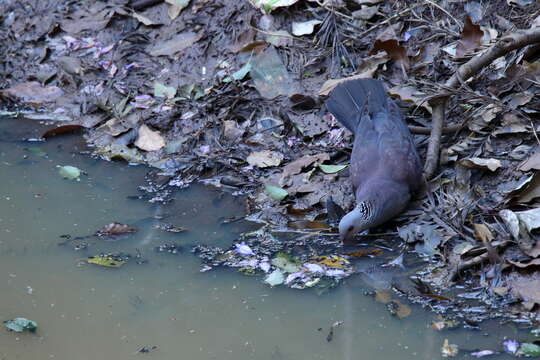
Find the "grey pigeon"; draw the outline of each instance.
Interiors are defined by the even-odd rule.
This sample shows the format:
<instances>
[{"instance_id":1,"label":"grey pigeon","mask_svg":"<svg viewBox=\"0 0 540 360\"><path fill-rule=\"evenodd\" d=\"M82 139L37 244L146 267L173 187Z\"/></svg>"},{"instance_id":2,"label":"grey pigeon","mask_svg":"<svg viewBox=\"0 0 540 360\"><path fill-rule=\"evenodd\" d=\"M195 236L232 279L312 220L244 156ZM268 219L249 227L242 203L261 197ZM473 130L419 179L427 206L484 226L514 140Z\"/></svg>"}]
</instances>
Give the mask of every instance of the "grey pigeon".
<instances>
[{"instance_id":1,"label":"grey pigeon","mask_svg":"<svg viewBox=\"0 0 540 360\"><path fill-rule=\"evenodd\" d=\"M333 89L325 105L337 120L354 134L354 142L351 157L350 176L356 198L356 207L341 219L339 226L341 240L349 240L358 232L383 224L404 210L411 198L412 193L420 188L423 181L421 163L412 137L398 107L387 95L380 80L370 79L357 79L341 83Z\"/></svg>"}]
</instances>

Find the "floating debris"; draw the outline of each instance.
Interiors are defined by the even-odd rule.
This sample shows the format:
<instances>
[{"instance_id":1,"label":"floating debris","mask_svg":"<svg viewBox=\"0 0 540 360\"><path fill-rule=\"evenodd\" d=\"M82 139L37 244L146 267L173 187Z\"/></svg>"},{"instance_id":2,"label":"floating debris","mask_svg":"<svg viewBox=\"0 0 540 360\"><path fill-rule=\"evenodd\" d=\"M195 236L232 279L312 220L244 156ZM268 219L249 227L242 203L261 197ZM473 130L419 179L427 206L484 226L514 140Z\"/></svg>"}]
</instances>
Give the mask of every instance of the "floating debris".
<instances>
[{"instance_id":1,"label":"floating debris","mask_svg":"<svg viewBox=\"0 0 540 360\"><path fill-rule=\"evenodd\" d=\"M4 321L4 326L9 330L16 332L24 332L26 331L31 332L35 332L37 329L37 323L31 320L25 318L19 317L11 320Z\"/></svg>"}]
</instances>

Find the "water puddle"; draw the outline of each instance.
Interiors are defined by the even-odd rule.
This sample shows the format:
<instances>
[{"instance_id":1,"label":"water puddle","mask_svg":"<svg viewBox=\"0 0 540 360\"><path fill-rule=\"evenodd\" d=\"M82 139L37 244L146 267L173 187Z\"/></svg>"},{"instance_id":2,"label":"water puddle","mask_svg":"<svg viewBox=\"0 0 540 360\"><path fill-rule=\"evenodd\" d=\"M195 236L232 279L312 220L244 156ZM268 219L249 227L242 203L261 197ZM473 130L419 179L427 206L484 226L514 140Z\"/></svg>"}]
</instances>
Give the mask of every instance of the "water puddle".
<instances>
[{"instance_id":1,"label":"water puddle","mask_svg":"<svg viewBox=\"0 0 540 360\"><path fill-rule=\"evenodd\" d=\"M465 349L499 349L503 334L516 337L515 329L485 325L480 331L458 329L450 332L436 332L428 326L437 316L413 305L413 315L401 320L391 315L383 304L364 294L371 288L359 277L350 279L343 285L321 296L314 291L267 287L259 277L248 277L226 269L200 273L200 260L190 252L191 247L199 243L219 245L225 248L242 232L256 228L251 224L236 222L224 225L222 220L231 216L242 216L243 200L199 186L177 191L171 204L152 204L135 198L148 168L101 161L79 153L85 148L81 137L73 135L52 138L46 142L17 141L28 134L29 123L5 119L0 121L0 169L2 176L0 187L0 321L26 316L39 324L37 334L17 334L0 328L0 359L131 359L138 357L161 359L232 359L440 359L440 349L445 338ZM114 221L136 226L139 230L131 236L112 241L94 238L88 240L89 248L76 251L70 246L59 246L61 235L85 236ZM110 269L84 263L79 260L102 252L124 252L141 257L130 259L122 268ZM57 165L73 165L85 171L79 182L59 177ZM153 248L166 243L178 243L184 250L177 254L159 253ZM164 222L190 230L182 233L170 233L157 229L153 226ZM331 325L342 320L344 324L336 327L329 339ZM147 355L137 352L147 346Z\"/></svg>"}]
</instances>

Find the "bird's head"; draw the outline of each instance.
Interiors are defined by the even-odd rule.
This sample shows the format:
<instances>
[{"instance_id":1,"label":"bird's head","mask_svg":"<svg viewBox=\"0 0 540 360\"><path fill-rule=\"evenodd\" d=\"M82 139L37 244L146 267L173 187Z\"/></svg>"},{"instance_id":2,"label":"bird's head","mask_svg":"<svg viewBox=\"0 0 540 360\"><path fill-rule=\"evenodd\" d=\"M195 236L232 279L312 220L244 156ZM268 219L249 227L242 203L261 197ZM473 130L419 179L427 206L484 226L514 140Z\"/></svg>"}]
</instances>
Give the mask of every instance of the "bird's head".
<instances>
[{"instance_id":1,"label":"bird's head","mask_svg":"<svg viewBox=\"0 0 540 360\"><path fill-rule=\"evenodd\" d=\"M339 227L340 239L345 242L349 241L359 232L367 229L372 226L371 217L371 208L368 202L359 202L355 208L344 216L339 223Z\"/></svg>"}]
</instances>

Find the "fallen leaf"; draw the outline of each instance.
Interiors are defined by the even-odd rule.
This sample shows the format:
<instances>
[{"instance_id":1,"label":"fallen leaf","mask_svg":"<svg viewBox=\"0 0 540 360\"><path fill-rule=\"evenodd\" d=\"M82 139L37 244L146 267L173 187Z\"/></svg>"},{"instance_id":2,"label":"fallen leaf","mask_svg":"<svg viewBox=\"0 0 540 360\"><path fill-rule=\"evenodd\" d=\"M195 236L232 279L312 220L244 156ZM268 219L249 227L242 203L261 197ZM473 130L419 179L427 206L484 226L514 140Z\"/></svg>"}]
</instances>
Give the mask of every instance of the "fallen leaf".
<instances>
[{"instance_id":1,"label":"fallen leaf","mask_svg":"<svg viewBox=\"0 0 540 360\"><path fill-rule=\"evenodd\" d=\"M443 345L441 349L441 353L443 357L455 357L458 353L459 350L458 345L454 344L449 344L449 343L448 339L444 339Z\"/></svg>"},{"instance_id":2,"label":"fallen leaf","mask_svg":"<svg viewBox=\"0 0 540 360\"><path fill-rule=\"evenodd\" d=\"M284 158L283 154L279 152L267 150L257 151L253 152L248 156L246 160L250 166L256 166L262 168L278 166Z\"/></svg>"},{"instance_id":3,"label":"fallen leaf","mask_svg":"<svg viewBox=\"0 0 540 360\"><path fill-rule=\"evenodd\" d=\"M268 284L273 287L273 286L282 285L285 280L284 272L279 269L276 269L266 277L264 281Z\"/></svg>"},{"instance_id":4,"label":"fallen leaf","mask_svg":"<svg viewBox=\"0 0 540 360\"><path fill-rule=\"evenodd\" d=\"M502 166L500 160L496 159L469 158L461 159L459 163L467 167L472 168L477 168L488 169L491 171L495 171Z\"/></svg>"},{"instance_id":5,"label":"fallen leaf","mask_svg":"<svg viewBox=\"0 0 540 360\"><path fill-rule=\"evenodd\" d=\"M379 6L362 6L360 10L355 11L351 14L353 18L364 20L369 20L378 13L379 8L377 7Z\"/></svg>"},{"instance_id":6,"label":"fallen leaf","mask_svg":"<svg viewBox=\"0 0 540 360\"><path fill-rule=\"evenodd\" d=\"M376 40L370 53L370 54L374 54L382 50L386 52L391 59L400 67L404 69L409 69L410 62L405 48L399 44L398 40L394 39L382 40Z\"/></svg>"},{"instance_id":7,"label":"fallen leaf","mask_svg":"<svg viewBox=\"0 0 540 360\"><path fill-rule=\"evenodd\" d=\"M475 223L473 224L475 236L480 240L484 242L490 243L494 238L493 234L489 228L486 224L479 224Z\"/></svg>"},{"instance_id":8,"label":"fallen leaf","mask_svg":"<svg viewBox=\"0 0 540 360\"><path fill-rule=\"evenodd\" d=\"M317 165L324 173L329 174L333 174L338 172L348 167L348 165L328 165L317 163Z\"/></svg>"},{"instance_id":9,"label":"fallen leaf","mask_svg":"<svg viewBox=\"0 0 540 360\"><path fill-rule=\"evenodd\" d=\"M461 58L477 48L481 43L484 33L479 25L473 24L469 16L467 16L465 20L464 26L461 33L461 39L457 42L456 51L456 56Z\"/></svg>"},{"instance_id":10,"label":"fallen leaf","mask_svg":"<svg viewBox=\"0 0 540 360\"><path fill-rule=\"evenodd\" d=\"M176 19L182 10L189 4L190 0L165 0L166 3L170 4L170 6L168 10L168 14L171 19L172 20Z\"/></svg>"},{"instance_id":11,"label":"fallen leaf","mask_svg":"<svg viewBox=\"0 0 540 360\"><path fill-rule=\"evenodd\" d=\"M323 265L329 268L337 269L341 269L346 267L350 264L348 260L343 257L336 255L326 255L322 256L319 256L314 258L310 260L311 263L315 263L321 265Z\"/></svg>"},{"instance_id":12,"label":"fallen leaf","mask_svg":"<svg viewBox=\"0 0 540 360\"><path fill-rule=\"evenodd\" d=\"M95 235L98 236L115 236L136 232L137 228L136 227L132 227L128 225L119 223L117 222L113 222L111 223L106 225L97 231L96 231Z\"/></svg>"},{"instance_id":13,"label":"fallen leaf","mask_svg":"<svg viewBox=\"0 0 540 360\"><path fill-rule=\"evenodd\" d=\"M329 94L339 83L346 81L363 78L372 78L378 67L388 61L388 56L384 53L379 53L381 54L376 54L365 59L359 67L356 75L351 76L344 78L327 80L321 87L318 93L319 96L325 96Z\"/></svg>"},{"instance_id":14,"label":"fallen leaf","mask_svg":"<svg viewBox=\"0 0 540 360\"><path fill-rule=\"evenodd\" d=\"M265 189L269 196L276 200L280 201L284 199L288 194L289 193L285 190L279 187L273 185L267 184L265 184Z\"/></svg>"},{"instance_id":15,"label":"fallen leaf","mask_svg":"<svg viewBox=\"0 0 540 360\"><path fill-rule=\"evenodd\" d=\"M154 96L157 97L164 97L168 99L173 99L176 94L177 89L174 87L169 87L164 85L164 84L158 82L154 82Z\"/></svg>"},{"instance_id":16,"label":"fallen leaf","mask_svg":"<svg viewBox=\"0 0 540 360\"><path fill-rule=\"evenodd\" d=\"M293 35L298 36L312 34L315 26L322 23L322 21L320 20L309 20L311 21L299 22L293 22L292 25L292 31Z\"/></svg>"},{"instance_id":17,"label":"fallen leaf","mask_svg":"<svg viewBox=\"0 0 540 360\"><path fill-rule=\"evenodd\" d=\"M71 180L76 180L78 181L81 174L81 170L76 167L72 166L67 165L69 166L60 166L59 169L59 173L63 178Z\"/></svg>"},{"instance_id":18,"label":"fallen leaf","mask_svg":"<svg viewBox=\"0 0 540 360\"><path fill-rule=\"evenodd\" d=\"M111 255L105 255L101 254L103 255L91 256L84 260L89 263L105 267L117 268L123 265L126 261L121 259L117 259L117 258Z\"/></svg>"},{"instance_id":19,"label":"fallen leaf","mask_svg":"<svg viewBox=\"0 0 540 360\"><path fill-rule=\"evenodd\" d=\"M165 142L162 136L158 131L154 131L150 129L146 124L142 124L139 129L137 138L135 142L135 146L142 150L149 151L157 151L165 146Z\"/></svg>"},{"instance_id":20,"label":"fallen leaf","mask_svg":"<svg viewBox=\"0 0 540 360\"><path fill-rule=\"evenodd\" d=\"M71 134L79 131L83 129L84 129L84 127L80 125L62 125L64 126L53 127L55 128L50 129L43 133L41 137L46 139L55 136L63 134Z\"/></svg>"},{"instance_id":21,"label":"fallen leaf","mask_svg":"<svg viewBox=\"0 0 540 360\"><path fill-rule=\"evenodd\" d=\"M275 266L281 270L286 273L294 273L299 271L300 267L295 258L288 254L283 253L279 252L271 261L271 264Z\"/></svg>"},{"instance_id":22,"label":"fallen leaf","mask_svg":"<svg viewBox=\"0 0 540 360\"><path fill-rule=\"evenodd\" d=\"M223 78L223 83L227 83L231 82L235 80L238 81L244 79L247 74L251 71L252 67L251 63L249 62L248 62L240 68L240 69L229 76Z\"/></svg>"},{"instance_id":23,"label":"fallen leaf","mask_svg":"<svg viewBox=\"0 0 540 360\"><path fill-rule=\"evenodd\" d=\"M412 103L417 106L424 108L431 113L432 109L427 100L427 95L416 88L412 86L396 86L388 90L388 94L394 97L398 97L403 101Z\"/></svg>"},{"instance_id":24,"label":"fallen leaf","mask_svg":"<svg viewBox=\"0 0 540 360\"><path fill-rule=\"evenodd\" d=\"M0 91L0 96L14 101L18 101L33 105L41 105L45 103L57 101L56 100L65 94L60 88L53 86L48 86L46 87L35 81L30 82L20 83L10 88Z\"/></svg>"},{"instance_id":25,"label":"fallen leaf","mask_svg":"<svg viewBox=\"0 0 540 360\"><path fill-rule=\"evenodd\" d=\"M392 300L392 296L390 291L388 290L377 289L376 291L375 289L375 300L380 303L387 304L391 302Z\"/></svg>"},{"instance_id":26,"label":"fallen leaf","mask_svg":"<svg viewBox=\"0 0 540 360\"><path fill-rule=\"evenodd\" d=\"M306 155L291 162L285 166L284 166L280 182L283 182L283 179L287 178L294 175L301 173L303 169L309 166L314 163L322 162L330 159L329 153L320 153L313 155Z\"/></svg>"},{"instance_id":27,"label":"fallen leaf","mask_svg":"<svg viewBox=\"0 0 540 360\"><path fill-rule=\"evenodd\" d=\"M294 91L294 85L289 74L278 53L273 46L269 46L265 51L260 54L256 55L252 58L252 66L250 74L256 89L265 98L272 99L280 95L290 96Z\"/></svg>"},{"instance_id":28,"label":"fallen leaf","mask_svg":"<svg viewBox=\"0 0 540 360\"><path fill-rule=\"evenodd\" d=\"M141 14L134 12L132 12L131 15L141 23L146 26L152 26L159 25L159 23L155 22L147 17Z\"/></svg>"},{"instance_id":29,"label":"fallen leaf","mask_svg":"<svg viewBox=\"0 0 540 360\"><path fill-rule=\"evenodd\" d=\"M202 33L185 32L174 36L171 40L162 41L154 45L150 45L147 49L148 53L153 56L174 56L179 52L189 47L199 40L202 36Z\"/></svg>"},{"instance_id":30,"label":"fallen leaf","mask_svg":"<svg viewBox=\"0 0 540 360\"><path fill-rule=\"evenodd\" d=\"M536 357L540 356L540 346L532 343L522 343L519 349L519 353L520 353L526 356L532 357Z\"/></svg>"},{"instance_id":31,"label":"fallen leaf","mask_svg":"<svg viewBox=\"0 0 540 360\"><path fill-rule=\"evenodd\" d=\"M532 169L536 170L540 170L540 151L537 151L533 154L526 160L519 165L517 169L521 171L529 171Z\"/></svg>"},{"instance_id":32,"label":"fallen leaf","mask_svg":"<svg viewBox=\"0 0 540 360\"><path fill-rule=\"evenodd\" d=\"M535 94L528 92L520 92L509 95L503 100L508 103L508 104L511 109L515 109L519 107L520 106L527 104L527 103L534 98Z\"/></svg>"},{"instance_id":33,"label":"fallen leaf","mask_svg":"<svg viewBox=\"0 0 540 360\"><path fill-rule=\"evenodd\" d=\"M296 3L298 0L249 0L251 4L255 7L263 10L264 12L269 13L273 10L279 7L287 7L292 5Z\"/></svg>"},{"instance_id":34,"label":"fallen leaf","mask_svg":"<svg viewBox=\"0 0 540 360\"><path fill-rule=\"evenodd\" d=\"M4 321L4 326L9 330L17 332L25 332L23 331L35 332L37 328L37 323L31 320L25 318L20 317L13 319Z\"/></svg>"}]
</instances>

